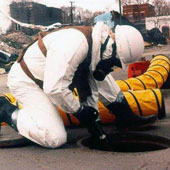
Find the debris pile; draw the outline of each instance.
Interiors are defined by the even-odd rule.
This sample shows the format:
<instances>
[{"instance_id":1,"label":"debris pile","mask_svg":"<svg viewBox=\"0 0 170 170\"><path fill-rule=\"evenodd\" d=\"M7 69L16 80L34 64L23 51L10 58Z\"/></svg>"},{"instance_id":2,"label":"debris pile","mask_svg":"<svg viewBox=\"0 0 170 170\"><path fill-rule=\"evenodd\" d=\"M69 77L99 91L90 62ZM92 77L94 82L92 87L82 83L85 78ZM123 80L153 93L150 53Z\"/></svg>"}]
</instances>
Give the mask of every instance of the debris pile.
<instances>
[{"instance_id":1,"label":"debris pile","mask_svg":"<svg viewBox=\"0 0 170 170\"><path fill-rule=\"evenodd\" d=\"M9 33L2 35L0 35L0 50L2 50L6 52L11 54L14 53L19 54L20 51L29 44L33 41L34 37L35 36L31 36L24 34L26 33L20 32L9 32Z\"/></svg>"},{"instance_id":2,"label":"debris pile","mask_svg":"<svg viewBox=\"0 0 170 170\"><path fill-rule=\"evenodd\" d=\"M30 36L22 32L18 32L18 31L16 32L9 32L6 34L0 35L0 50L2 53L0 56L0 74L8 73L10 69L17 57L17 56L22 50L24 48L28 45L33 41L35 37L34 36ZM7 57L7 61L9 60L9 62L3 62L5 56ZM5 51L8 55L3 55L3 51L4 53Z\"/></svg>"},{"instance_id":3,"label":"debris pile","mask_svg":"<svg viewBox=\"0 0 170 170\"><path fill-rule=\"evenodd\" d=\"M146 34L143 34L144 39L146 42L153 43L155 45L162 44L163 45L167 45L168 43L167 44L167 39L163 36L162 32L157 28L152 28L154 29L148 30Z\"/></svg>"}]
</instances>

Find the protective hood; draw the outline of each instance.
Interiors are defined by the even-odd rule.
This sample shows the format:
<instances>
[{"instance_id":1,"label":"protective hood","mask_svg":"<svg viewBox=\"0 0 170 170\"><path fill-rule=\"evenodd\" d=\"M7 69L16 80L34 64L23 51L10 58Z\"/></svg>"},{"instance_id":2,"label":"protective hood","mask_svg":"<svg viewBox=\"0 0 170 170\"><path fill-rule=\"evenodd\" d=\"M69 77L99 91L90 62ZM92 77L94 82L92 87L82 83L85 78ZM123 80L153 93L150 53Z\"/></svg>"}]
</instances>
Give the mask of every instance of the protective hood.
<instances>
[{"instance_id":1,"label":"protective hood","mask_svg":"<svg viewBox=\"0 0 170 170\"><path fill-rule=\"evenodd\" d=\"M92 36L93 43L92 46L92 57L91 66L90 64L91 71L94 71L96 67L96 66L100 60L100 54L101 44L103 44L107 38L109 34L110 28L102 22L97 22L93 29ZM103 59L107 58L107 56L102 56L104 57Z\"/></svg>"},{"instance_id":2,"label":"protective hood","mask_svg":"<svg viewBox=\"0 0 170 170\"><path fill-rule=\"evenodd\" d=\"M94 19L94 23L101 22L105 22L103 23L107 25L111 28L114 28L115 24L113 20L112 22L112 16L111 12L106 12L108 13L105 13L95 17Z\"/></svg>"}]
</instances>

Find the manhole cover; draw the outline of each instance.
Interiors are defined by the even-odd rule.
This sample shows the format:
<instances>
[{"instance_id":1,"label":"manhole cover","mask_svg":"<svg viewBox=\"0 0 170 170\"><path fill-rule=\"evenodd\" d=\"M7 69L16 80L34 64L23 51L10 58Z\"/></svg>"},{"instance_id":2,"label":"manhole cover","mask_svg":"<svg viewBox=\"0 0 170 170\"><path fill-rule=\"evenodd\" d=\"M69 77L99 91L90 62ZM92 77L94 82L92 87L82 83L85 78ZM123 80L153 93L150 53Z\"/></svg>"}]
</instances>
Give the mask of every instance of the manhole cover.
<instances>
[{"instance_id":1,"label":"manhole cover","mask_svg":"<svg viewBox=\"0 0 170 170\"><path fill-rule=\"evenodd\" d=\"M93 149L102 151L121 152L144 152L160 150L169 148L170 146L170 140L164 137L157 136L146 134L137 133L133 133L127 132L129 133L117 133L108 135L109 143L101 143L94 141L91 137L87 137L82 139L78 141L78 144L80 147Z\"/></svg>"},{"instance_id":2,"label":"manhole cover","mask_svg":"<svg viewBox=\"0 0 170 170\"><path fill-rule=\"evenodd\" d=\"M3 126L1 127L0 136L0 148L18 147L25 146L31 144L31 142L25 138L20 135L11 128L12 127L7 126Z\"/></svg>"}]
</instances>

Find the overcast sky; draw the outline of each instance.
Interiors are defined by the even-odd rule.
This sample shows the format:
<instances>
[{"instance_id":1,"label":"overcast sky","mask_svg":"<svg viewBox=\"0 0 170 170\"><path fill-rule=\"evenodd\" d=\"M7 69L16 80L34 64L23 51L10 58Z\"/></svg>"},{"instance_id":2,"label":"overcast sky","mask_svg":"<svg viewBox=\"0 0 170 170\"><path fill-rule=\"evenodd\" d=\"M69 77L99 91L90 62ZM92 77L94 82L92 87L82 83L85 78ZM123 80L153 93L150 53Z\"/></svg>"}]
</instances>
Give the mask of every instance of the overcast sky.
<instances>
[{"instance_id":1,"label":"overcast sky","mask_svg":"<svg viewBox=\"0 0 170 170\"><path fill-rule=\"evenodd\" d=\"M108 6L114 6L111 4L115 4L116 1L119 1L117 0L29 0L27 1L32 1L44 4L48 6L54 7L69 6L70 8L70 1L73 1L74 3L73 5L77 7L79 6L80 7L90 10L94 11L92 12L99 10L106 10L105 8L106 4ZM9 14L9 4L14 1L20 2L22 0L0 0L0 20L4 22L0 22L0 34L6 32L6 31L9 27L11 23L11 22L8 18L1 13L1 11L2 11L7 14Z\"/></svg>"},{"instance_id":2,"label":"overcast sky","mask_svg":"<svg viewBox=\"0 0 170 170\"><path fill-rule=\"evenodd\" d=\"M48 6L58 7L65 6L70 6L71 4L70 2L72 1L74 6L77 6L85 8L93 11L100 10L104 10L105 8L105 6L110 6L110 4L113 4L119 0L38 0L37 1L37 2L45 4Z\"/></svg>"}]
</instances>

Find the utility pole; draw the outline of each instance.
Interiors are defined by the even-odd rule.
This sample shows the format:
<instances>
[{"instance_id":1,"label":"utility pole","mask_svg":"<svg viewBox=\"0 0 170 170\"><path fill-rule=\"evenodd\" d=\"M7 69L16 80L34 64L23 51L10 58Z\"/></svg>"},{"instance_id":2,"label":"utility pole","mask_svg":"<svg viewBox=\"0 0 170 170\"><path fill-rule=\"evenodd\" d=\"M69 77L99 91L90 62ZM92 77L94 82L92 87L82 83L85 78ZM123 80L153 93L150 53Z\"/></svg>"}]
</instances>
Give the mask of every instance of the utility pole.
<instances>
[{"instance_id":1,"label":"utility pole","mask_svg":"<svg viewBox=\"0 0 170 170\"><path fill-rule=\"evenodd\" d=\"M73 3L75 2L71 1L70 0L71 5L70 14L71 19L71 23L73 23Z\"/></svg>"},{"instance_id":2,"label":"utility pole","mask_svg":"<svg viewBox=\"0 0 170 170\"><path fill-rule=\"evenodd\" d=\"M119 4L120 16L120 26L122 23L122 9L121 0L119 0Z\"/></svg>"}]
</instances>

